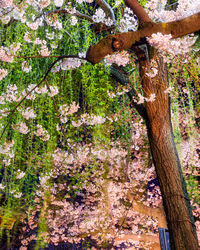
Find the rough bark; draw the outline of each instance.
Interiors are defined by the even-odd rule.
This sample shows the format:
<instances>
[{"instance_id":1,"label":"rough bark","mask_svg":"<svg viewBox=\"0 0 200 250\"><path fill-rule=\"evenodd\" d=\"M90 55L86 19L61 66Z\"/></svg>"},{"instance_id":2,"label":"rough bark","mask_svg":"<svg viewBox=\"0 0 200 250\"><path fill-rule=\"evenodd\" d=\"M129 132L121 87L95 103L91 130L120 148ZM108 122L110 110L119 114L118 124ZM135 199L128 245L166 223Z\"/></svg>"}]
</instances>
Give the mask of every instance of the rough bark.
<instances>
[{"instance_id":1,"label":"rough bark","mask_svg":"<svg viewBox=\"0 0 200 250\"><path fill-rule=\"evenodd\" d=\"M146 102L144 107L135 107L146 122L150 146L153 160L156 170L163 199L163 203L170 235L171 249L182 250L198 250L198 244L192 212L186 189L186 186L182 174L180 163L174 142L170 113L170 104L169 95L163 92L168 88L167 69L165 64L156 51L152 48L148 48L148 54L147 58L145 52L137 46L146 43L146 37L150 37L154 33L160 32L163 34L171 34L173 38L181 37L194 32L200 30L200 13L191 16L178 21L166 23L155 23L151 21L142 6L135 0L125 0L126 4L134 11L138 18L139 22L139 29L135 32L119 33L115 35L111 35L103 39L98 43L90 47L87 53L86 59L93 64L99 63L107 54L111 55L115 52L130 49L134 50L138 56L140 73L144 95L149 98L151 94L155 94L157 99L153 102ZM157 60L158 68L158 74L153 78L148 77L145 73L149 73L151 59Z\"/></svg>"},{"instance_id":2,"label":"rough bark","mask_svg":"<svg viewBox=\"0 0 200 250\"><path fill-rule=\"evenodd\" d=\"M200 30L200 12L191 16L178 21L175 21L167 23L157 23L149 22L144 24L140 30L133 32L119 33L115 35L111 35L103 39L98 43L94 45L90 46L90 47L87 53L87 60L94 64L99 62L108 54L112 55L114 52L119 51L130 49L137 43L144 43L145 38L150 36L154 33L160 32L163 34L171 34L173 38L177 38Z\"/></svg>"},{"instance_id":3,"label":"rough bark","mask_svg":"<svg viewBox=\"0 0 200 250\"><path fill-rule=\"evenodd\" d=\"M189 201L184 180L182 175L180 162L176 151L173 136L170 113L170 102L168 94L163 92L168 88L167 69L165 64L162 59L152 47L150 53L150 58L146 58L144 52L138 49L137 54L139 61L139 68L142 81L142 85L143 91L146 97L149 97L151 93L156 93L156 100L153 102L146 102L145 106L147 115L146 122L150 146L154 164L156 169L158 179L163 199L164 210L165 210L170 237L171 249L182 250L198 250L198 245L192 212ZM153 60L157 61L158 67L158 74L153 78L148 77L146 74L148 72L150 65L149 60Z\"/></svg>"}]
</instances>

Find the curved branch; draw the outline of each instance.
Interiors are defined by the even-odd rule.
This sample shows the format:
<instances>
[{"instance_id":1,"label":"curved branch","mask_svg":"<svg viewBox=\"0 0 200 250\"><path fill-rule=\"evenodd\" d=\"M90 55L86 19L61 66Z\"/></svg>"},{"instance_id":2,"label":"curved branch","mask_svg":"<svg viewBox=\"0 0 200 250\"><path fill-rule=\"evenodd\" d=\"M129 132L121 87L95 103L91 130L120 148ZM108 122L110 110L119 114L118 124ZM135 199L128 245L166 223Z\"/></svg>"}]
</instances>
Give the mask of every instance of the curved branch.
<instances>
[{"instance_id":1,"label":"curved branch","mask_svg":"<svg viewBox=\"0 0 200 250\"><path fill-rule=\"evenodd\" d=\"M28 96L38 87L45 81L46 81L46 79L51 70L56 63L65 58L76 58L84 60L88 60L84 58L80 58L79 56L75 55L67 55L69 56L64 55L62 56L61 56L52 63L49 67L42 80L32 89L28 92L25 96L14 108L11 112L10 117L9 115L8 121L2 132L0 136L0 140L1 140L11 120L14 114L14 113L17 109L23 102L26 98Z\"/></svg>"},{"instance_id":2,"label":"curved branch","mask_svg":"<svg viewBox=\"0 0 200 250\"><path fill-rule=\"evenodd\" d=\"M125 4L132 9L134 13L137 17L139 21L140 26L141 26L145 23L148 22L152 22L152 21L145 10L139 3L137 0L125 0Z\"/></svg>"},{"instance_id":3,"label":"curved branch","mask_svg":"<svg viewBox=\"0 0 200 250\"><path fill-rule=\"evenodd\" d=\"M105 12L111 19L114 23L116 22L115 17L115 15L111 7L106 1L102 0L95 0L95 1Z\"/></svg>"},{"instance_id":4,"label":"curved branch","mask_svg":"<svg viewBox=\"0 0 200 250\"><path fill-rule=\"evenodd\" d=\"M90 47L87 53L87 60L94 64L99 63L106 55L110 54L110 55L117 51L120 51L130 49L135 45L141 44L145 42L146 37L150 37L154 33L171 34L172 38L176 38L181 37L185 35L193 33L200 30L200 12L184 19L167 23L146 23L140 30L133 32L119 33L115 35L111 35L103 39L98 43Z\"/></svg>"},{"instance_id":5,"label":"curved branch","mask_svg":"<svg viewBox=\"0 0 200 250\"><path fill-rule=\"evenodd\" d=\"M146 117L146 110L144 105L142 104L137 104L132 98L136 96L136 92L135 90L132 86L131 89L127 94L129 97L131 101L131 105L133 105L145 121ZM110 72L122 85L127 86L129 83L129 81L127 77L119 71L117 66L111 66L110 68Z\"/></svg>"}]
</instances>

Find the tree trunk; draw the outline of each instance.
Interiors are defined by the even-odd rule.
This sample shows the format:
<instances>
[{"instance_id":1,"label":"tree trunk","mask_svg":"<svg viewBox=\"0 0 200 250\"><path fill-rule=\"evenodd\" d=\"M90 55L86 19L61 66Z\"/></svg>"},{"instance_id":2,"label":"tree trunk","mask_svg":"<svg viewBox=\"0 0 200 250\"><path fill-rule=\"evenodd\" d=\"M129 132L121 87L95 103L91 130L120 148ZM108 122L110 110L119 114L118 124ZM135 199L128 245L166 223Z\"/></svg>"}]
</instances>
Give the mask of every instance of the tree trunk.
<instances>
[{"instance_id":1,"label":"tree trunk","mask_svg":"<svg viewBox=\"0 0 200 250\"><path fill-rule=\"evenodd\" d=\"M170 114L170 102L168 94L163 92L168 88L167 68L163 60L158 54L156 50L152 48L148 48L149 56L146 56L145 50L138 49L137 54L139 61L140 74L142 81L142 86L145 97L149 98L150 94L155 93L156 97L155 101L145 103L146 113L146 123L151 151L163 199L163 203L167 221L170 237L170 241L171 249L182 250L198 250L198 244L192 212L186 189L186 186L183 177L180 163L174 142ZM149 72L151 61L155 60L157 63L158 74L156 76L151 78L145 74Z\"/></svg>"}]
</instances>

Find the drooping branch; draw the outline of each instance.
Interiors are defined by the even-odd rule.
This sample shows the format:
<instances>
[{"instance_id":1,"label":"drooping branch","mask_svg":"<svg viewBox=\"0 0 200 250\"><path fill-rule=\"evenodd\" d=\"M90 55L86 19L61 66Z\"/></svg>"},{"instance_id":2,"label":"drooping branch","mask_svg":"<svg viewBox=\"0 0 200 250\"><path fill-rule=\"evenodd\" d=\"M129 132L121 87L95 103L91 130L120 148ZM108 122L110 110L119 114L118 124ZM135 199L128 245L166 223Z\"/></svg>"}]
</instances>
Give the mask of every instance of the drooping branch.
<instances>
[{"instance_id":1,"label":"drooping branch","mask_svg":"<svg viewBox=\"0 0 200 250\"><path fill-rule=\"evenodd\" d=\"M8 119L8 121L2 132L0 136L0 140L1 140L14 114L17 109L26 99L30 94L44 82L46 81L47 77L51 71L51 70L55 65L57 63L61 60L67 58L74 58L84 60L88 61L87 60L86 58L80 58L79 56L75 55L62 55L64 56L60 56L52 63L51 64L48 69L41 81L26 94L19 102L14 108L14 109L10 111L10 115Z\"/></svg>"},{"instance_id":2,"label":"drooping branch","mask_svg":"<svg viewBox=\"0 0 200 250\"><path fill-rule=\"evenodd\" d=\"M125 4L132 9L134 13L137 17L139 21L140 26L142 27L144 23L152 22L152 21L149 17L147 13L144 9L139 3L137 0L125 0Z\"/></svg>"},{"instance_id":3,"label":"drooping branch","mask_svg":"<svg viewBox=\"0 0 200 250\"><path fill-rule=\"evenodd\" d=\"M134 88L132 86L131 89L127 94L129 97L131 101L131 105L135 107L138 112L143 118L144 119L146 119L146 113L145 106L142 104L137 104L133 99L133 97L136 97L136 92ZM119 71L118 67L113 65L113 66L110 67L110 72L112 76L117 79L117 81L121 83L123 86L127 86L130 83L128 78L123 74Z\"/></svg>"},{"instance_id":4,"label":"drooping branch","mask_svg":"<svg viewBox=\"0 0 200 250\"><path fill-rule=\"evenodd\" d=\"M95 0L95 1L105 12L111 19L114 23L116 22L115 17L114 11L113 11L111 7L106 1L102 0Z\"/></svg>"},{"instance_id":5,"label":"drooping branch","mask_svg":"<svg viewBox=\"0 0 200 250\"><path fill-rule=\"evenodd\" d=\"M193 33L200 30L200 12L189 17L180 20L167 23L146 23L144 27L137 31L124 33L119 33L115 35L111 35L103 39L98 43L90 47L87 53L87 58L91 63L95 64L100 62L106 55L110 54L110 55L117 51L120 51L130 49L135 45L140 43L144 43L145 38L150 36L154 33L171 34L172 38L176 38L181 37L185 35Z\"/></svg>"}]
</instances>

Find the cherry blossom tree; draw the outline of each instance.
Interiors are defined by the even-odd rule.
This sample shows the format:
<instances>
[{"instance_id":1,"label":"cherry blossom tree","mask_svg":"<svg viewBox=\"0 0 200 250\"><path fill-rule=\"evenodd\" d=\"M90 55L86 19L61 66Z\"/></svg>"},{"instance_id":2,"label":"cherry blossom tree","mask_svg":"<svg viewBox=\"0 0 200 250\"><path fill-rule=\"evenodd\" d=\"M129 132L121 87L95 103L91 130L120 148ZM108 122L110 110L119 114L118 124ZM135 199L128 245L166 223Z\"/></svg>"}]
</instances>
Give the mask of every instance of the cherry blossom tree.
<instances>
[{"instance_id":1,"label":"cherry blossom tree","mask_svg":"<svg viewBox=\"0 0 200 250\"><path fill-rule=\"evenodd\" d=\"M112 33L98 41L94 39L85 46L86 54L82 52L77 55L61 55L55 56L51 54L51 50L56 49L57 45L52 43L51 48L47 46L47 42L39 38L33 38L31 32L27 30L24 36L25 41L37 47L38 55L30 56L20 55L21 43L4 45L0 49L0 60L7 64L12 64L15 60L24 58L21 67L23 72L30 73L33 67L28 63L29 58L58 57L51 63L41 81L37 84L30 86L19 95L16 84L7 87L6 97L1 95L1 102L19 102L11 112L8 125L4 127L1 138L9 125L14 113L18 109L25 99L34 100L37 95L48 94L52 99L59 118L57 129L65 134L63 126L68 120L68 116L78 111L79 107L74 101L71 105L64 104L57 108L54 96L58 93L57 87L48 84L48 75L63 70L75 69L81 66L83 60L95 65L105 59L105 64L110 65L110 74L121 84L129 89L122 90L128 94L131 100L131 108L136 110L145 121L153 162L159 182L165 212L170 235L171 249L198 249L198 244L190 202L188 197L179 159L174 142L171 119L167 63L179 54L186 54L191 46L196 42L196 37L188 35L200 30L200 4L196 1L188 1L180 0L176 10L170 11L164 9L168 1L150 1L144 8L137 0L126 0L120 18L116 19L117 7L123 4L117 0L113 8L103 0L96 0L95 3L99 6L91 16L91 9L84 13L80 12L78 7L74 8L74 3L66 3L62 1L23 1L19 3L12 1L1 1L1 21L9 27L14 22L20 22L34 31L45 25L62 31L62 21L56 15L63 15L70 16L71 25L76 26L78 19L93 23L92 27L96 33L96 37L103 32ZM137 89L129 86L130 82L123 67L131 61L130 56L134 54L138 59L142 93L137 94ZM101 179L98 174L94 178L98 179L98 184L103 187L107 198L111 192L113 196L109 198L115 206L116 192L123 192L130 197L132 197L127 188L128 182L122 186ZM94 156L101 160L106 160L97 149L86 147L77 152L76 159L77 173L84 164L91 150ZM74 211L72 205L68 202L59 202L53 199L52 206L63 206L62 211L56 222L52 220L53 211L48 217L49 224L52 228L60 221L65 219L67 224L72 222L63 216L67 211ZM106 119L99 116L85 114L78 120L73 121L72 125L77 128L84 124L91 126L104 123ZM73 160L64 152L57 150L54 155L54 161L55 169L61 167L67 157L67 164L71 164ZM50 136L48 132L39 122L32 134L44 142L49 141ZM13 125L12 129L26 135L31 131L25 122L20 121ZM6 142L1 150L7 158L5 164L9 165L12 158L10 151L14 143ZM23 117L28 121L36 116L32 107L28 107L21 111ZM74 226L68 231L71 235L75 234L89 226L79 218L79 229ZM100 191L92 182L86 194L90 206L94 201L94 197L90 197L89 193ZM114 150L104 154L119 158L126 155L122 149L118 151ZM0 73L0 80L6 79L9 73L7 68L1 68ZM110 221L106 224L105 219L109 211L103 211L104 221L96 221L100 229L103 222L108 229ZM45 175L40 177L41 189L45 188L49 178ZM18 170L16 179L24 178L24 172ZM79 205L77 209L82 218L85 209ZM56 34L47 32L46 35L50 41ZM5 117L9 110L3 109L1 116ZM119 164L118 160L109 163L110 165ZM103 205L98 207L98 212L102 213ZM53 232L54 242L59 237ZM112 172L113 176L117 175L113 166ZM114 232L107 233L106 240ZM16 193L15 196L20 197L23 193ZM95 164L91 155L91 165ZM85 6L93 3L86 1ZM69 167L69 173L75 171ZM41 195L45 196L45 191L41 191ZM91 219L95 213L89 213ZM30 227L34 227L30 218ZM84 1L77 1L78 6ZM46 214L45 208L41 211ZM133 214L128 215L133 217L137 215ZM115 220L112 225L118 224ZM118 218L115 210L116 214L113 218ZM133 172L129 175L133 177ZM141 174L141 178L145 176Z\"/></svg>"},{"instance_id":2,"label":"cherry blossom tree","mask_svg":"<svg viewBox=\"0 0 200 250\"><path fill-rule=\"evenodd\" d=\"M87 54L87 58L93 63L99 62L102 58L108 54L112 54L116 51L120 51L126 49L132 49L138 57L143 91L145 98L149 98L154 93L156 97L155 100L149 102L146 100L145 105L140 106L136 105L136 108L146 122L150 146L153 159L158 177L162 195L170 234L170 240L172 249L197 249L198 245L195 234L195 230L191 213L190 206L183 178L181 172L181 167L173 139L170 114L170 102L169 97L165 90L168 89L167 69L164 59L160 56L158 51L147 44L145 48L141 48L140 44L144 44L145 37L153 36L147 39L150 45L156 46L159 51L161 48L167 51L168 43L163 43L163 35L169 35L170 38L176 38L199 30L199 13L192 15L194 16L187 17L188 14L178 17L183 17L180 21L171 21L176 19L174 15L169 22L165 23L167 19L155 24L143 8L139 4L137 1L126 1L126 4L131 8L138 18L139 22L139 30L135 32L120 33L101 40L98 44L91 46ZM155 71L151 76L149 72L154 62L156 63ZM167 13L165 17L168 18ZM197 25L195 28L195 22Z\"/></svg>"}]
</instances>

